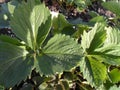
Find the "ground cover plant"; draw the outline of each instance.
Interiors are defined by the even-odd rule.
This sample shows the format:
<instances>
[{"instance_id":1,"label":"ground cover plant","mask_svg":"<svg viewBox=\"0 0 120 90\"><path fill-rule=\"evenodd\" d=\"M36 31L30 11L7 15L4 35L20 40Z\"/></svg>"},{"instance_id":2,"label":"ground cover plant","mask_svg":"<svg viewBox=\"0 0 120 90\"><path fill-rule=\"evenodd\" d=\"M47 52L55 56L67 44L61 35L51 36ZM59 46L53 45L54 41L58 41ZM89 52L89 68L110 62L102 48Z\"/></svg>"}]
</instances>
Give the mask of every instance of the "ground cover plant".
<instances>
[{"instance_id":1,"label":"ground cover plant","mask_svg":"<svg viewBox=\"0 0 120 90\"><path fill-rule=\"evenodd\" d=\"M7 3L1 4L0 9L0 90L119 90L120 74L120 28L119 21L120 13L119 15L120 5L119 1L114 1L98 0L100 1L92 0L40 0L12 0ZM53 13L54 13L58 16L53 16ZM55 12L50 12L54 10ZM95 5L98 4L98 6Z\"/></svg>"}]
</instances>

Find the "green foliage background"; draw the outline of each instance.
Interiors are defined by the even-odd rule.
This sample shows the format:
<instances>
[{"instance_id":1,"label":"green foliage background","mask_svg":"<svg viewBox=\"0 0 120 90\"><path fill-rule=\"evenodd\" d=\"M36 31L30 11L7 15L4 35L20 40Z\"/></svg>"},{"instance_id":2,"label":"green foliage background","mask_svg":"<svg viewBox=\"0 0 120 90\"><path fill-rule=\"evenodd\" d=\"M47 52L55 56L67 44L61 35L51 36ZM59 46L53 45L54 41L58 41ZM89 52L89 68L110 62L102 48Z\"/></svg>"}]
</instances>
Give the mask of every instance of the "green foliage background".
<instances>
[{"instance_id":1,"label":"green foliage background","mask_svg":"<svg viewBox=\"0 0 120 90\"><path fill-rule=\"evenodd\" d=\"M44 3L37 0L19 1L13 0L8 3L2 5L1 8L2 11L0 15L0 26L1 28L5 27L9 27L15 34L19 38L14 38L4 35L0 35L0 90L4 90L4 88L8 89L17 90L19 86L22 82L21 90L69 90L74 87L74 83L76 85L75 89L80 90L119 90L120 75L120 68L119 70L120 62L120 31L119 20L120 16L119 14L120 6L119 8L120 3L116 1L112 1L106 2L105 0L101 0L102 6L115 14L115 17L113 17L111 22L115 24L114 26L110 26L108 23L111 19L108 17L104 17L99 15L94 12L91 12L91 15L96 16L91 18L92 19L88 22L79 21L82 19L70 21L66 19L64 14L58 13L58 17L53 17L48 8ZM79 11L86 9L90 5L91 5L93 1L75 0L76 1L70 0L62 0L57 1L62 4L62 3L66 3L68 5L76 5ZM28 80L30 80L33 84L29 83ZM26 81L26 86L23 85Z\"/></svg>"}]
</instances>

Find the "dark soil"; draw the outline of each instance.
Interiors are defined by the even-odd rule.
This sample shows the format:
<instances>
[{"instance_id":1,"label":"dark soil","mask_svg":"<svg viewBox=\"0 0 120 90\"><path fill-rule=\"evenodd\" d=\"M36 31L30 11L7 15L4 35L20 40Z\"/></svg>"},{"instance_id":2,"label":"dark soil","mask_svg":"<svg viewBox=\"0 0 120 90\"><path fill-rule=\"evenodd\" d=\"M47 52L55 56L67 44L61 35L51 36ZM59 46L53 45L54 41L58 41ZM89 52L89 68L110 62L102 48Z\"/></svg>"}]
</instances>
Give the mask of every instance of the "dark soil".
<instances>
[{"instance_id":1,"label":"dark soil","mask_svg":"<svg viewBox=\"0 0 120 90\"><path fill-rule=\"evenodd\" d=\"M0 35L7 35L12 37L16 37L15 34L10 30L12 29L6 28L1 28L0 31Z\"/></svg>"},{"instance_id":2,"label":"dark soil","mask_svg":"<svg viewBox=\"0 0 120 90\"><path fill-rule=\"evenodd\" d=\"M6 1L6 3L10 1L11 0L0 0L0 4L5 3Z\"/></svg>"}]
</instances>

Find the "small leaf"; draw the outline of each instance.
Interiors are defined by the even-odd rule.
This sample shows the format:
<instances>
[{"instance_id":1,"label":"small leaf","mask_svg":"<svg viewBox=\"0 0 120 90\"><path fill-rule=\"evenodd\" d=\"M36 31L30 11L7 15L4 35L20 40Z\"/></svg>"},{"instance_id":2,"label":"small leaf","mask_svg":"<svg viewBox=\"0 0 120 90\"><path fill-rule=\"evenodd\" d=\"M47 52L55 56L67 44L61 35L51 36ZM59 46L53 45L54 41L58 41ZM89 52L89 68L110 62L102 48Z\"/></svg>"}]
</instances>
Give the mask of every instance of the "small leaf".
<instances>
[{"instance_id":1,"label":"small leaf","mask_svg":"<svg viewBox=\"0 0 120 90\"><path fill-rule=\"evenodd\" d=\"M89 27L86 25L78 25L76 26L77 30L78 31L75 31L72 35L72 37L79 39L83 33L83 31L85 31L89 30Z\"/></svg>"},{"instance_id":2,"label":"small leaf","mask_svg":"<svg viewBox=\"0 0 120 90\"><path fill-rule=\"evenodd\" d=\"M80 66L81 69L83 73L84 78L87 79L88 83L89 81L89 84L95 87L100 87L98 86L102 85L106 78L107 72L106 73L107 70L104 64L103 64L98 61L95 60L97 59L90 57L92 56L86 56L88 57L83 57L85 58L81 61Z\"/></svg>"},{"instance_id":3,"label":"small leaf","mask_svg":"<svg viewBox=\"0 0 120 90\"><path fill-rule=\"evenodd\" d=\"M72 28L72 26L66 19L64 16L65 15L59 14L58 17L54 17L53 20L53 27L54 31L53 32L55 33L68 32L70 30L73 31L73 28L72 30L70 29L69 30L65 31L67 30L65 28Z\"/></svg>"},{"instance_id":4,"label":"small leaf","mask_svg":"<svg viewBox=\"0 0 120 90\"><path fill-rule=\"evenodd\" d=\"M103 23L101 24L106 24L107 26L107 23L104 17L102 16L93 16L95 17L91 19L88 23L90 25L95 25L96 22Z\"/></svg>"},{"instance_id":5,"label":"small leaf","mask_svg":"<svg viewBox=\"0 0 120 90\"><path fill-rule=\"evenodd\" d=\"M112 82L114 83L118 83L120 80L120 70L116 68L114 69L113 70L109 72L109 76Z\"/></svg>"},{"instance_id":6,"label":"small leaf","mask_svg":"<svg viewBox=\"0 0 120 90\"><path fill-rule=\"evenodd\" d=\"M62 72L64 70L68 70L77 65L80 60L82 51L80 45L76 43L78 42L74 41L74 39L69 37L70 36L60 35L62 34L58 34L56 35L48 41L47 45L42 49L43 54L39 55L36 59L37 59L36 62L36 66L38 71L42 74L53 74L57 72Z\"/></svg>"},{"instance_id":7,"label":"small leaf","mask_svg":"<svg viewBox=\"0 0 120 90\"><path fill-rule=\"evenodd\" d=\"M80 10L81 11L88 6L86 4L88 3L84 0L74 0L74 2L78 7Z\"/></svg>"},{"instance_id":8,"label":"small leaf","mask_svg":"<svg viewBox=\"0 0 120 90\"><path fill-rule=\"evenodd\" d=\"M17 3L16 2L16 6L14 2L14 6L12 1L7 3L6 3L2 4L2 7L5 11L8 17L9 17L13 14L15 7L19 4Z\"/></svg>"}]
</instances>

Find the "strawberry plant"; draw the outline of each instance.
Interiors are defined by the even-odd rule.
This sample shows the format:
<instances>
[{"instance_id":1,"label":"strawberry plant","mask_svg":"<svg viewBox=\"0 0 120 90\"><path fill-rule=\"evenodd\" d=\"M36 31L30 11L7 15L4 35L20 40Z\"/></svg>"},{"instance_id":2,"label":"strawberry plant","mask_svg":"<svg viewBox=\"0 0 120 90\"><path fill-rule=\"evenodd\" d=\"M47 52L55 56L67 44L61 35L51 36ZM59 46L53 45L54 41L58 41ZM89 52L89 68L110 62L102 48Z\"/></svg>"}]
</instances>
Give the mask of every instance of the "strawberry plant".
<instances>
[{"instance_id":1,"label":"strawberry plant","mask_svg":"<svg viewBox=\"0 0 120 90\"><path fill-rule=\"evenodd\" d=\"M0 69L0 84L6 86L4 87L9 87L13 86L23 80L28 76L29 76L33 69L37 69L35 70L41 74L48 75L49 75L53 74L57 72L61 72L64 70L68 70L78 64L76 63L79 62L81 55L81 48L79 44L72 38L70 38L70 36L63 35L61 34L57 34L49 39L50 40L45 39L47 38L50 31L51 25L51 16L49 11L45 6L45 5L41 3L37 0L33 1L34 0L29 0L27 3L23 2L14 12L10 22L12 30L17 36L20 40L17 40L17 39L4 36L1 36L0 43L0 62L1 60ZM41 10L40 12L38 11Z\"/></svg>"},{"instance_id":2,"label":"strawberry plant","mask_svg":"<svg viewBox=\"0 0 120 90\"><path fill-rule=\"evenodd\" d=\"M45 5L42 1L36 0L30 0L24 1L14 0L10 2L2 5L2 10L0 20L0 27L9 27L16 36L12 37L4 35L0 35L0 90L60 90L115 90L119 90L120 74L119 66L120 66L120 39L119 18L119 3L113 2L107 2L104 0L100 0L105 2L102 4L105 8L109 9L116 14L113 20L116 26L112 27L107 24L109 19L105 17L99 15L95 13L91 13L92 18L89 22L73 21L67 20L63 14L58 13L59 16L53 17L49 9ZM67 0L67 2L64 0L58 2L66 2L67 4L71 4L75 3L77 5L81 5L83 0L77 0L75 1L71 0ZM84 0L85 5L88 5L87 1ZM91 1L88 0L88 2L92 4ZM6 15L7 19L4 18ZM115 7L111 6L115 5ZM79 8L82 6L78 6Z\"/></svg>"}]
</instances>

